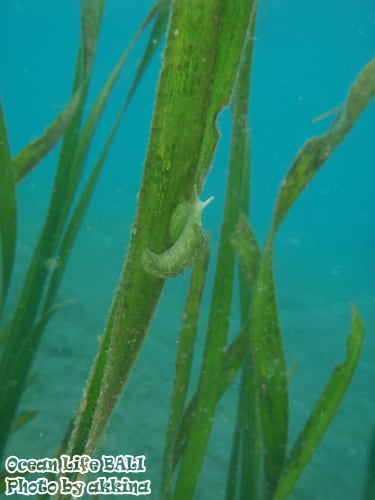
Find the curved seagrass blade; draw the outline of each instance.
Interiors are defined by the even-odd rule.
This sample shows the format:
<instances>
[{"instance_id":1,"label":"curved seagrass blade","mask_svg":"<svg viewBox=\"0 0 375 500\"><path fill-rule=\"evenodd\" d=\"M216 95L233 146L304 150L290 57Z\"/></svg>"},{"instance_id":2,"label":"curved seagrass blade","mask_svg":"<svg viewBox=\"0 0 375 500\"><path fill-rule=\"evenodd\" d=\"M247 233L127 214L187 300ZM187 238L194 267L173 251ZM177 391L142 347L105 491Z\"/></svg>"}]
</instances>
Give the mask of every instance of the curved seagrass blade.
<instances>
[{"instance_id":1,"label":"curved seagrass blade","mask_svg":"<svg viewBox=\"0 0 375 500\"><path fill-rule=\"evenodd\" d=\"M362 349L364 337L364 324L357 309L353 306L352 309L352 319L349 333L346 344L346 358L341 364L337 365L313 409L307 421L292 447L288 455L283 468L276 491L274 495L274 500L283 500L287 498L290 491L299 477L312 456L335 414L346 392L358 363Z\"/></svg>"},{"instance_id":2,"label":"curved seagrass blade","mask_svg":"<svg viewBox=\"0 0 375 500\"><path fill-rule=\"evenodd\" d=\"M256 281L250 318L252 337L253 360L259 395L259 404L262 427L262 435L265 451L265 489L267 498L272 498L277 490L280 499L284 497L285 490L291 487L291 477L297 478L308 461L302 456L297 459L301 446L294 448L292 462L288 457L287 462L292 464L293 473L287 473L288 479L284 479L285 467L288 422L287 381L283 348L277 313L273 268L273 249L276 232L291 207L318 170L341 142L354 124L375 93L375 60L372 60L363 70L350 90L348 97L336 119L326 134L309 140L298 154L281 187L276 203L273 220L262 257ZM307 430L310 440L310 445L314 444L310 457L342 399L358 360L363 338L363 328L359 314L354 311L352 328L349 338L348 357L350 361L346 362L329 383L337 386L337 394L341 396L334 400L335 404L326 407L322 418L314 410ZM323 392L322 399L318 404L328 404ZM318 426L321 432L313 432ZM278 487L279 479L284 483ZM289 480L289 487L285 486Z\"/></svg>"},{"instance_id":3,"label":"curved seagrass blade","mask_svg":"<svg viewBox=\"0 0 375 500\"><path fill-rule=\"evenodd\" d=\"M81 102L82 96L82 89L80 88L74 95L71 101L66 107L47 128L42 135L23 148L13 159L13 165L15 177L17 182L23 180L31 171L34 167L38 165L41 161L53 148L69 127Z\"/></svg>"},{"instance_id":4,"label":"curved seagrass blade","mask_svg":"<svg viewBox=\"0 0 375 500\"><path fill-rule=\"evenodd\" d=\"M80 126L84 102L90 78L104 4L103 0L82 0L81 5L82 37L73 89L83 89L78 108L65 131L50 204L45 223L38 241L20 294L19 303L9 324L4 327L0 333L4 345L0 359L0 374L2 382L0 386L0 398L3 402L2 415L0 422L0 454L3 452L18 403L24 388L26 379L43 331L49 319L59 307L54 305L54 299L76 236L106 157L126 107L122 107L109 134L103 149L84 188L75 208L73 206L88 151L94 134L112 89L128 56L130 50L156 12L154 8L134 37L130 46L124 53L115 67L94 104L81 130ZM51 259L58 265L50 267L44 264Z\"/></svg>"},{"instance_id":5,"label":"curved seagrass blade","mask_svg":"<svg viewBox=\"0 0 375 500\"><path fill-rule=\"evenodd\" d=\"M1 265L0 270L0 317L6 297L12 273L16 246L17 219L16 202L16 184L13 169L8 141L6 126L1 103L0 104L0 261Z\"/></svg>"}]
</instances>

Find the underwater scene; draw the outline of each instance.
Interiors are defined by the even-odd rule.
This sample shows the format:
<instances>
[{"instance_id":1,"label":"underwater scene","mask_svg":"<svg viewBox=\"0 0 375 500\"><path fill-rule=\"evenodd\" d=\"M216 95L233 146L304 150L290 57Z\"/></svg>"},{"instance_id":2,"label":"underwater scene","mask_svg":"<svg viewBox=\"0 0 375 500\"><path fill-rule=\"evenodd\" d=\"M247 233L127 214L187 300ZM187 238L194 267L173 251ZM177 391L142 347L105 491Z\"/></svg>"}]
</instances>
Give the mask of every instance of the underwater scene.
<instances>
[{"instance_id":1,"label":"underwater scene","mask_svg":"<svg viewBox=\"0 0 375 500\"><path fill-rule=\"evenodd\" d=\"M0 7L1 72L0 77L0 490L11 498L102 498L135 497L168 500L368 500L375 499L375 64L375 2L368 0L317 1L279 0L1 0Z\"/></svg>"}]
</instances>

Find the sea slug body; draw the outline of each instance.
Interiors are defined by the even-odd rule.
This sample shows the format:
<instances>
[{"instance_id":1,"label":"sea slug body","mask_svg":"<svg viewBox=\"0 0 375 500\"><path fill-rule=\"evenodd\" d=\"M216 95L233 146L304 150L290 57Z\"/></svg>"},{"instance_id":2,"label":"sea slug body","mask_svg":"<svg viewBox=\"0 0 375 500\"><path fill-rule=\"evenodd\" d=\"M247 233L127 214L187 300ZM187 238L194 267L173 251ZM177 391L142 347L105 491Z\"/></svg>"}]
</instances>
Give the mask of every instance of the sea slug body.
<instances>
[{"instance_id":1,"label":"sea slug body","mask_svg":"<svg viewBox=\"0 0 375 500\"><path fill-rule=\"evenodd\" d=\"M142 253L142 263L146 272L153 276L164 279L170 277L174 277L183 272L185 268L191 266L198 250L204 242L205 238L201 220L201 216L204 209L207 205L211 203L214 198L213 195L205 201L201 201L197 194L196 188L194 188L194 197L189 207L183 227L179 235L171 247L159 254L146 247Z\"/></svg>"}]
</instances>

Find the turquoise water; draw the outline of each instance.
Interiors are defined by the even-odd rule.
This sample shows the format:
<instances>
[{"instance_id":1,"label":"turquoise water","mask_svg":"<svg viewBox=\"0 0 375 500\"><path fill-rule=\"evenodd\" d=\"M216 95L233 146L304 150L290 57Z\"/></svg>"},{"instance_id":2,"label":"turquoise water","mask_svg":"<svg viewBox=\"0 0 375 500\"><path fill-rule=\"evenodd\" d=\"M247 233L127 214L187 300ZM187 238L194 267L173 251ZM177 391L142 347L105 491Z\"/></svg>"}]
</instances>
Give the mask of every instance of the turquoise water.
<instances>
[{"instance_id":1,"label":"turquoise water","mask_svg":"<svg viewBox=\"0 0 375 500\"><path fill-rule=\"evenodd\" d=\"M371 104L344 142L306 190L286 220L278 236L275 262L281 322L290 372L291 440L297 434L336 363L343 359L352 303L357 305L366 321L366 338L362 358L345 400L313 459L290 498L348 500L362 498L370 436L375 423L375 274L374 175L375 155L373 145L375 103ZM265 238L275 197L284 174L307 138L325 132L332 117L315 122L315 118L343 103L351 82L375 53L375 7L370 0L336 2L284 0L261 2L253 71L251 119L252 147L252 221L261 242ZM55 316L45 333L35 365L39 377L24 396L23 408L38 408L41 413L10 442L9 453L27 457L54 456L68 420L77 406L106 318L128 242L142 167L160 63L160 53L141 85L120 130L84 222L59 297L74 301ZM3 0L0 4L1 73L0 90L14 154L40 133L69 100L79 34L79 7L77 2ZM148 473L156 492L167 410L174 369L174 356L188 274L167 283L155 320L124 395L101 442L99 453L147 454ZM11 295L16 296L47 206L57 153L53 153L19 186L20 224L16 270ZM93 99L152 3L145 0L107 1L91 97ZM224 485L238 386L236 382L219 406L197 499L218 499ZM215 202L205 212L205 227L211 230L213 245L218 239L228 155L229 112L225 109L219 118L222 139L204 193L215 195ZM92 158L98 150L136 67L141 48L133 55L107 111L93 147ZM239 326L233 317L233 331Z\"/></svg>"}]
</instances>

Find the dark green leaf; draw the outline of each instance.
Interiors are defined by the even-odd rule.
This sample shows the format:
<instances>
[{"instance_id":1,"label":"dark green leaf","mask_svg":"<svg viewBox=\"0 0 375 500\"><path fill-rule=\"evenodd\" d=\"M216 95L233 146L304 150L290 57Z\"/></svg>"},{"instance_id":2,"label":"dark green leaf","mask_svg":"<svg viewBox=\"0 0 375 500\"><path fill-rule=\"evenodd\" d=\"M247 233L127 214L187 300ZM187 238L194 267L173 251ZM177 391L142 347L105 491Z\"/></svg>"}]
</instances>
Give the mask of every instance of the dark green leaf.
<instances>
[{"instance_id":1,"label":"dark green leaf","mask_svg":"<svg viewBox=\"0 0 375 500\"><path fill-rule=\"evenodd\" d=\"M15 181L8 142L5 120L3 113L2 107L0 102L0 260L1 264L0 273L1 278L0 287L0 317L2 311L11 278L14 261L16 245L17 221L16 198L16 190Z\"/></svg>"},{"instance_id":2,"label":"dark green leaf","mask_svg":"<svg viewBox=\"0 0 375 500\"><path fill-rule=\"evenodd\" d=\"M283 465L286 449L288 429L288 391L286 369L276 301L273 268L273 234L268 240L261 260L255 285L250 319L251 323L251 346L256 385L258 392L259 409L264 453L264 466L266 498L271 498L277 484Z\"/></svg>"},{"instance_id":3,"label":"dark green leaf","mask_svg":"<svg viewBox=\"0 0 375 500\"><path fill-rule=\"evenodd\" d=\"M367 64L359 75L356 81L351 88L347 99L343 106L341 107L337 117L326 134L308 140L302 149L298 154L283 183L277 201L274 216L274 228L276 229L280 224L293 204L306 186L311 180L323 163L328 159L350 130L375 93L375 58Z\"/></svg>"},{"instance_id":4,"label":"dark green leaf","mask_svg":"<svg viewBox=\"0 0 375 500\"><path fill-rule=\"evenodd\" d=\"M95 56L99 35L105 0L81 0L81 16L82 38L81 43L83 56L84 78L89 77L91 74Z\"/></svg>"},{"instance_id":5,"label":"dark green leaf","mask_svg":"<svg viewBox=\"0 0 375 500\"><path fill-rule=\"evenodd\" d=\"M234 247L244 273L248 280L253 285L255 282L261 257L255 235L245 215L240 213L240 215L231 240Z\"/></svg>"},{"instance_id":6,"label":"dark green leaf","mask_svg":"<svg viewBox=\"0 0 375 500\"><path fill-rule=\"evenodd\" d=\"M15 418L12 424L11 431L10 430L11 433L15 432L22 427L27 423L35 416L38 414L38 411L29 411L25 410L25 411L20 412Z\"/></svg>"},{"instance_id":7,"label":"dark green leaf","mask_svg":"<svg viewBox=\"0 0 375 500\"><path fill-rule=\"evenodd\" d=\"M199 252L191 276L189 290L185 305L182 330L180 334L176 362L176 374L174 383L165 445L162 477L161 498L170 498L174 466L174 452L176 445L176 439L178 435L178 427L182 418L189 382L194 351L195 341L198 325L200 307L206 276L209 254L207 238L204 245Z\"/></svg>"},{"instance_id":8,"label":"dark green leaf","mask_svg":"<svg viewBox=\"0 0 375 500\"><path fill-rule=\"evenodd\" d=\"M13 160L14 169L17 182L21 180L48 154L68 128L72 121L81 101L82 93L79 89L66 107L47 128L41 136L34 140L18 153Z\"/></svg>"},{"instance_id":9,"label":"dark green leaf","mask_svg":"<svg viewBox=\"0 0 375 500\"><path fill-rule=\"evenodd\" d=\"M286 499L289 492L292 488L316 449L319 443L335 414L345 394L357 365L363 345L364 333L364 324L356 308L352 307L352 321L346 345L347 349L346 358L344 362L336 366L325 388L315 406L302 431L294 444L285 464L274 498L274 500L281 500Z\"/></svg>"},{"instance_id":10,"label":"dark green leaf","mask_svg":"<svg viewBox=\"0 0 375 500\"><path fill-rule=\"evenodd\" d=\"M129 101L133 95L150 62L164 35L169 17L169 13L171 5L171 0L161 0L156 3L149 13L143 25L147 25L150 19L156 15L156 19L148 40L147 45L141 60L138 66L137 72L132 84L128 93L127 100Z\"/></svg>"},{"instance_id":11,"label":"dark green leaf","mask_svg":"<svg viewBox=\"0 0 375 500\"><path fill-rule=\"evenodd\" d=\"M197 393L197 405L186 446L182 455L174 494L174 498L179 498L185 495L189 498L193 496L206 449L216 407L229 327L229 320L231 312L235 265L235 255L230 239L239 215L245 168L248 168L249 155L247 129L243 122L236 119L234 125L224 216L221 231L208 327L200 377ZM229 100L234 88L233 84L238 74L241 63L242 52L249 29L252 24L253 4L251 0L239 3L228 1L223 2L220 18L221 22L211 99L206 120L207 124L201 151L201 167L207 166L207 161L211 158L217 143L218 136L215 124L216 115ZM207 170L202 167L202 173Z\"/></svg>"},{"instance_id":12,"label":"dark green leaf","mask_svg":"<svg viewBox=\"0 0 375 500\"><path fill-rule=\"evenodd\" d=\"M365 483L363 496L363 500L375 500L375 428L374 426L372 433L371 439L369 444L367 464L367 470Z\"/></svg>"}]
</instances>

